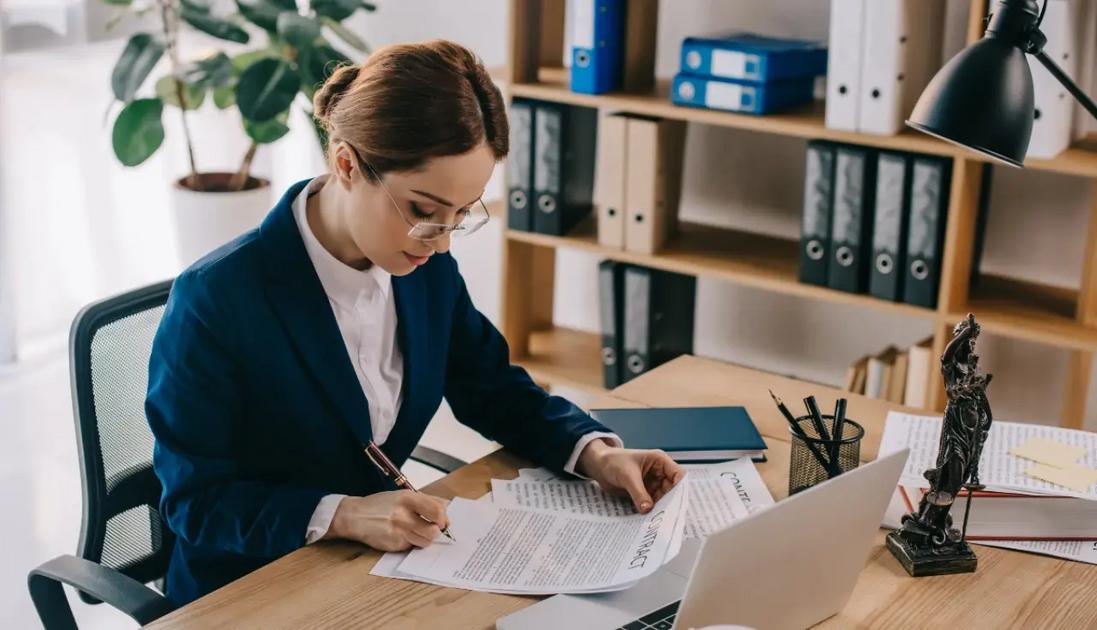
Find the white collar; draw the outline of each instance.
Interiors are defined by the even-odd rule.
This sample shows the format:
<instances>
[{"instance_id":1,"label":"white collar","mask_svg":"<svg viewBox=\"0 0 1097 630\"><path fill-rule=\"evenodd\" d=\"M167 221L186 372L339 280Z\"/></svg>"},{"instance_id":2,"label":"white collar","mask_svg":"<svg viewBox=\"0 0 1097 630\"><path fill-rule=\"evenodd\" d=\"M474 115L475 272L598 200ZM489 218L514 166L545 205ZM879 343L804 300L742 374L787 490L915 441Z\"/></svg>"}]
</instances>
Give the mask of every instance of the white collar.
<instances>
[{"instance_id":1,"label":"white collar","mask_svg":"<svg viewBox=\"0 0 1097 630\"><path fill-rule=\"evenodd\" d=\"M379 291L384 299L388 299L391 286L391 275L377 264L372 264L367 270L359 270L349 266L335 258L318 240L312 231L307 219L307 201L311 194L319 190L327 176L321 176L313 179L297 196L292 203L293 212L307 252L327 295L345 308L353 308L361 294Z\"/></svg>"}]
</instances>

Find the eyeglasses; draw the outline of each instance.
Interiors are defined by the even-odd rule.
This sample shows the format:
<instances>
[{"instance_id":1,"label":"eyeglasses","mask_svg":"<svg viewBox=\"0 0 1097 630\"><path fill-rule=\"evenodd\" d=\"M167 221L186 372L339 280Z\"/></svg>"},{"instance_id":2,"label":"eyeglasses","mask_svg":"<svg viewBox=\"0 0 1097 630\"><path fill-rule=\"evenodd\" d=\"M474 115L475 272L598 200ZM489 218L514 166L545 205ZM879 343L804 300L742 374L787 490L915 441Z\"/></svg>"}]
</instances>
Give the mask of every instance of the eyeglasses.
<instances>
[{"instance_id":1,"label":"eyeglasses","mask_svg":"<svg viewBox=\"0 0 1097 630\"><path fill-rule=\"evenodd\" d=\"M380 175L361 159L356 149L348 144L348 147L354 155L362 171L368 170L376 179L401 217L411 228L408 233L409 237L426 242L434 241L448 234L460 237L471 235L485 225L490 219L490 213L480 197L469 206L458 211L454 225L422 221L415 222L408 218L385 185Z\"/></svg>"}]
</instances>

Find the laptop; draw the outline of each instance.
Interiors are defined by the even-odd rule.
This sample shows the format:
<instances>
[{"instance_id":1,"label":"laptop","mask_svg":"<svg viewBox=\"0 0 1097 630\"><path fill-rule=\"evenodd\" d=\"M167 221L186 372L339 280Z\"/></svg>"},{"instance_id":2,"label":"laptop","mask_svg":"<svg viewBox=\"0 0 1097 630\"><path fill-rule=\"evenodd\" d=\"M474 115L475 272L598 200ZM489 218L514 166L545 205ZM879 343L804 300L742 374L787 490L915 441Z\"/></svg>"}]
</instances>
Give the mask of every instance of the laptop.
<instances>
[{"instance_id":1,"label":"laptop","mask_svg":"<svg viewBox=\"0 0 1097 630\"><path fill-rule=\"evenodd\" d=\"M572 630L662 630L699 628L723 623L762 629L805 629L837 613L847 602L866 561L909 452L904 448L793 496L710 535L706 540L688 540L679 555L656 573L624 591L587 595L558 595L498 620L498 630L546 630L566 627Z\"/></svg>"}]
</instances>

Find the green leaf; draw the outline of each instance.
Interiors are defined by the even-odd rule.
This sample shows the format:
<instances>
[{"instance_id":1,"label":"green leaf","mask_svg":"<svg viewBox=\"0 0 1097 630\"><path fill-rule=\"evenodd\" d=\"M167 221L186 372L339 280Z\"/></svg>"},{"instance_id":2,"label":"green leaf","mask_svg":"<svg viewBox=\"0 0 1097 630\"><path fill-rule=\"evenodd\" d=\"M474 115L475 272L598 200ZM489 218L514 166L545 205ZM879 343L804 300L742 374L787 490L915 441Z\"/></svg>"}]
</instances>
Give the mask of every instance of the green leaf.
<instances>
[{"instance_id":1,"label":"green leaf","mask_svg":"<svg viewBox=\"0 0 1097 630\"><path fill-rule=\"evenodd\" d=\"M244 127L248 136L257 143L262 144L268 144L277 141L288 133L289 129L285 122L288 120L288 110L277 115L273 118L264 122L255 122L245 119L243 121Z\"/></svg>"},{"instance_id":2,"label":"green leaf","mask_svg":"<svg viewBox=\"0 0 1097 630\"><path fill-rule=\"evenodd\" d=\"M283 10L297 12L298 8L297 4L297 0L267 0L277 6Z\"/></svg>"},{"instance_id":3,"label":"green leaf","mask_svg":"<svg viewBox=\"0 0 1097 630\"><path fill-rule=\"evenodd\" d=\"M112 72L111 82L113 93L117 99L126 102L132 100L136 92L144 82L165 51L166 47L160 39L146 33L136 33L128 41Z\"/></svg>"},{"instance_id":4,"label":"green leaf","mask_svg":"<svg viewBox=\"0 0 1097 630\"><path fill-rule=\"evenodd\" d=\"M210 13L210 7L207 0L181 0L181 6L183 9L207 14Z\"/></svg>"},{"instance_id":5,"label":"green leaf","mask_svg":"<svg viewBox=\"0 0 1097 630\"><path fill-rule=\"evenodd\" d=\"M326 43L312 48L301 49L298 59L298 69L301 79L302 88L307 96L311 99L317 89L339 66L353 63L350 59Z\"/></svg>"},{"instance_id":6,"label":"green leaf","mask_svg":"<svg viewBox=\"0 0 1097 630\"><path fill-rule=\"evenodd\" d=\"M162 77L156 82L155 89L157 95L165 104L180 107L175 79L171 74ZM189 84L183 81L183 93L186 104L185 110L197 110L204 101L206 90L205 86Z\"/></svg>"},{"instance_id":7,"label":"green leaf","mask_svg":"<svg viewBox=\"0 0 1097 630\"><path fill-rule=\"evenodd\" d=\"M256 61L267 58L280 58L281 54L278 50L271 48L265 48L240 54L232 58L232 62L234 69L237 74L241 73Z\"/></svg>"},{"instance_id":8,"label":"green leaf","mask_svg":"<svg viewBox=\"0 0 1097 630\"><path fill-rule=\"evenodd\" d=\"M161 145L164 139L164 130L161 120L163 105L159 99L138 99L127 104L115 121L112 132L112 146L119 161L126 166L136 166L148 159Z\"/></svg>"},{"instance_id":9,"label":"green leaf","mask_svg":"<svg viewBox=\"0 0 1097 630\"><path fill-rule=\"evenodd\" d=\"M219 109L223 110L233 106L236 102L236 98L235 94L236 86L231 84L215 88L212 93L214 103Z\"/></svg>"},{"instance_id":10,"label":"green leaf","mask_svg":"<svg viewBox=\"0 0 1097 630\"><path fill-rule=\"evenodd\" d=\"M280 14L277 21L277 32L287 42L296 48L301 48L314 45L321 35L321 28L319 23L314 19L292 12L287 11Z\"/></svg>"},{"instance_id":11,"label":"green leaf","mask_svg":"<svg viewBox=\"0 0 1097 630\"><path fill-rule=\"evenodd\" d=\"M361 4L362 9L368 12L375 12L377 9L377 5L371 2L367 2L363 1Z\"/></svg>"},{"instance_id":12,"label":"green leaf","mask_svg":"<svg viewBox=\"0 0 1097 630\"><path fill-rule=\"evenodd\" d=\"M241 14L244 18L260 27L272 33L277 31L277 24L278 18L283 9L276 5L274 0L236 0L236 4Z\"/></svg>"},{"instance_id":13,"label":"green leaf","mask_svg":"<svg viewBox=\"0 0 1097 630\"><path fill-rule=\"evenodd\" d=\"M226 85L234 78L235 70L232 62L224 52L218 52L184 67L181 72L181 76L186 83L216 88Z\"/></svg>"},{"instance_id":14,"label":"green leaf","mask_svg":"<svg viewBox=\"0 0 1097 630\"><path fill-rule=\"evenodd\" d=\"M132 4L132 0L100 0L105 4L113 6L127 7Z\"/></svg>"},{"instance_id":15,"label":"green leaf","mask_svg":"<svg viewBox=\"0 0 1097 630\"><path fill-rule=\"evenodd\" d=\"M180 15L184 21L194 28L217 38L238 43L247 43L250 38L247 32L235 23L183 6Z\"/></svg>"},{"instance_id":16,"label":"green leaf","mask_svg":"<svg viewBox=\"0 0 1097 630\"><path fill-rule=\"evenodd\" d=\"M341 23L330 18L322 16L321 21L346 43L360 52L369 53L371 49L366 42L360 38Z\"/></svg>"},{"instance_id":17,"label":"green leaf","mask_svg":"<svg viewBox=\"0 0 1097 630\"><path fill-rule=\"evenodd\" d=\"M241 75L236 90L236 100L242 115L251 121L260 122L269 120L281 112L289 108L300 87L300 81L292 66L281 59L268 58L260 60L250 65Z\"/></svg>"},{"instance_id":18,"label":"green leaf","mask_svg":"<svg viewBox=\"0 0 1097 630\"><path fill-rule=\"evenodd\" d=\"M311 7L318 15L341 21L353 14L362 4L360 0L312 0Z\"/></svg>"}]
</instances>

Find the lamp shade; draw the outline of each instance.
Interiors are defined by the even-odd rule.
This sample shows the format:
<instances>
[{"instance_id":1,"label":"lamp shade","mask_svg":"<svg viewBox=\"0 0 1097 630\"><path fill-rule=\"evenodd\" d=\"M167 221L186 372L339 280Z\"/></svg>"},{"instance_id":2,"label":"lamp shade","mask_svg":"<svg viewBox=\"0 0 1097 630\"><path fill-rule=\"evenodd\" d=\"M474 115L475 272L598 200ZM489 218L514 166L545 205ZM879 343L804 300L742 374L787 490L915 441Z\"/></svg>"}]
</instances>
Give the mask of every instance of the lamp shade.
<instances>
[{"instance_id":1,"label":"lamp shade","mask_svg":"<svg viewBox=\"0 0 1097 630\"><path fill-rule=\"evenodd\" d=\"M987 37L966 48L954 57L935 75L918 100L906 124L915 129L974 150L1012 166L1022 167L1031 135L1034 116L1033 80L1025 52L1004 38Z\"/></svg>"}]
</instances>

